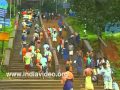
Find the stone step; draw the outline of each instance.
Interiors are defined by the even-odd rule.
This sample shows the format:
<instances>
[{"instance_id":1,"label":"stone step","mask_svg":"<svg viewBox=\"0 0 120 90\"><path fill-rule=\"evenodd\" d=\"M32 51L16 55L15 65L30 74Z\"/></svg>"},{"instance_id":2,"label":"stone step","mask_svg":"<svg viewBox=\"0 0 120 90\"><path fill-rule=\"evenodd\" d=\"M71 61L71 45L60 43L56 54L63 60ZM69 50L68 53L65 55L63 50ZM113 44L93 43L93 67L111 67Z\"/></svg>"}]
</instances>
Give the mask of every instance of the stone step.
<instances>
[{"instance_id":1,"label":"stone step","mask_svg":"<svg viewBox=\"0 0 120 90\"><path fill-rule=\"evenodd\" d=\"M47 82L4 82L0 83L0 87L5 85L9 86L7 85L8 83L11 87L13 84L13 87L16 83L16 85L20 85L24 86L29 85L40 86L43 85L41 86L46 85L44 86L48 85L47 86L55 85L58 84L56 85L61 86L60 80L59 82L55 81L50 81L52 82L49 81ZM73 86L77 87L76 86L84 87L86 85L82 82L84 84L80 84L80 82L74 81L73 84ZM97 83L94 83L94 86L98 86L103 86L103 83L100 83L97 85Z\"/></svg>"},{"instance_id":2,"label":"stone step","mask_svg":"<svg viewBox=\"0 0 120 90\"><path fill-rule=\"evenodd\" d=\"M10 89L53 89L53 88L57 90L57 89L61 89L62 90L63 86L62 85L60 86L55 85L57 86L47 86L49 85L45 86L47 85L43 86L21 86L23 85L16 86L18 85L11 86L7 86L6 84L5 88L4 86L0 87L0 89L4 89L2 88L6 89L4 88ZM100 90L104 90L103 87L103 86L95 86L95 88L94 86L95 90L102 89ZM74 87L74 90L79 89L84 87L75 86L77 87Z\"/></svg>"}]
</instances>

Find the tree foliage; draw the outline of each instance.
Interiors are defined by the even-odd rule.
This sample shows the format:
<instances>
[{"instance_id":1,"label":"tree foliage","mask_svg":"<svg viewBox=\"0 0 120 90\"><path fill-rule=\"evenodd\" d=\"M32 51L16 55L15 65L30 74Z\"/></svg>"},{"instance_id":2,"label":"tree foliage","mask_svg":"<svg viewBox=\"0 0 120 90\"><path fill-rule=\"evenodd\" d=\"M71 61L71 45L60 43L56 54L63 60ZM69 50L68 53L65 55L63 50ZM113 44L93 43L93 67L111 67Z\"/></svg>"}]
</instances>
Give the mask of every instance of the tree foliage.
<instances>
[{"instance_id":1,"label":"tree foliage","mask_svg":"<svg viewBox=\"0 0 120 90\"><path fill-rule=\"evenodd\" d=\"M120 0L71 0L74 2L70 4L72 4L73 8L76 12L79 20L83 23L86 23L88 28L91 27L92 29L96 29L97 27L101 27L99 28L103 29L106 23L111 22L115 22L119 20L120 20Z\"/></svg>"},{"instance_id":2,"label":"tree foliage","mask_svg":"<svg viewBox=\"0 0 120 90\"><path fill-rule=\"evenodd\" d=\"M54 0L44 0L43 6L42 7L42 11L43 11L46 12L44 11L48 12L52 12L56 10L56 1Z\"/></svg>"}]
</instances>

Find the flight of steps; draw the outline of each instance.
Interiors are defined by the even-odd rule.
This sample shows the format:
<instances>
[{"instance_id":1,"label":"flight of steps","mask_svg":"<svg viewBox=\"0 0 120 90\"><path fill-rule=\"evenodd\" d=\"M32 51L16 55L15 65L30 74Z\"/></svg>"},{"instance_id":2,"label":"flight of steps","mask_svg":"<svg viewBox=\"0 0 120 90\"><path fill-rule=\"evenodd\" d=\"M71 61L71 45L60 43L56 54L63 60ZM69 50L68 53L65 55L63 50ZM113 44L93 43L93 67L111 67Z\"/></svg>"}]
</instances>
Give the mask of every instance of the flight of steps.
<instances>
[{"instance_id":1,"label":"flight of steps","mask_svg":"<svg viewBox=\"0 0 120 90\"><path fill-rule=\"evenodd\" d=\"M24 70L24 64L22 60L22 57L20 56L21 46L22 48L21 42L22 42L21 38L22 32L21 24L20 23L16 34L16 35L14 43L14 45L11 56L10 61L9 68L9 72L23 72ZM31 31L27 38L27 43L30 43L30 39L31 41L33 36L34 30L34 26L33 28L32 26ZM35 67L30 70L37 70L37 68Z\"/></svg>"},{"instance_id":2,"label":"flight of steps","mask_svg":"<svg viewBox=\"0 0 120 90\"><path fill-rule=\"evenodd\" d=\"M29 78L25 77L13 77L15 78L11 78L8 80L1 80L0 83L0 90L62 90L63 87L61 83L60 78L59 79L51 78L46 78L44 79L40 77L29 77L31 78L27 77ZM21 46L20 42L21 40L21 32L19 29L17 32L16 38L14 44L14 48L12 56L10 61L9 72L24 72L24 65L22 61L22 59L19 55L19 53ZM74 76L75 78L73 83L74 89L75 90L81 90L79 89L84 88L85 84L83 75L82 77L81 75L79 79L78 75L75 73L77 72L74 72ZM101 82L99 85L95 85L95 90L103 90L103 86ZM64 60L63 62L60 58L60 66L61 64L60 68L61 66L64 70ZM37 71L37 68L35 67L30 70L32 71ZM33 36L31 35L30 35L29 38Z\"/></svg>"},{"instance_id":3,"label":"flight of steps","mask_svg":"<svg viewBox=\"0 0 120 90\"><path fill-rule=\"evenodd\" d=\"M50 81L50 79L48 80L49 79L45 80L30 80L24 79L26 80L15 79L17 80L13 79L15 80L1 80L0 83L0 90L62 90L63 86L61 85L60 80L51 79ZM84 78L76 79L76 77L73 83L74 90L82 90L79 88L85 88L83 87L84 85ZM102 87L99 83L98 87L96 84L95 89L96 90L103 90L103 85Z\"/></svg>"}]
</instances>

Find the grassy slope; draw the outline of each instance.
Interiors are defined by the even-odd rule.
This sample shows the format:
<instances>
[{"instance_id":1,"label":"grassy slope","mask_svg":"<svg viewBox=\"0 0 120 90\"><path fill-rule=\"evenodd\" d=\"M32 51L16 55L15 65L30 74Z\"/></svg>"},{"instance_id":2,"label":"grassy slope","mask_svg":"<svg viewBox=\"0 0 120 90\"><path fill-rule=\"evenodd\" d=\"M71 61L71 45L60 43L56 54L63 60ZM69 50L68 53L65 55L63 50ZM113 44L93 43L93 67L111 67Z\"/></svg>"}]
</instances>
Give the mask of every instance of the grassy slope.
<instances>
[{"instance_id":1,"label":"grassy slope","mask_svg":"<svg viewBox=\"0 0 120 90\"><path fill-rule=\"evenodd\" d=\"M75 30L78 34L79 32L81 37L85 37L83 30L84 32L84 25L79 22L76 18L72 17L68 17L64 20L67 21L68 24L72 26L74 30ZM93 39L91 40L96 39L97 39L97 36L93 33L95 32L87 31L87 38L89 39Z\"/></svg>"}]
</instances>

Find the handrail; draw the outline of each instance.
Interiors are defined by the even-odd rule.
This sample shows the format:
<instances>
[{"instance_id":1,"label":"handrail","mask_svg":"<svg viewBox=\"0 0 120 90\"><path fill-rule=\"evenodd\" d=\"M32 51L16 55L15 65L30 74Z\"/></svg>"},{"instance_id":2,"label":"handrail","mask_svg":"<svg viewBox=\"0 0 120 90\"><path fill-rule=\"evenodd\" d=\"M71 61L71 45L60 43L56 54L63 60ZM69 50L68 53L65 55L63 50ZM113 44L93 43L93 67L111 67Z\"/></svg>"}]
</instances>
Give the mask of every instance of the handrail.
<instances>
[{"instance_id":1,"label":"handrail","mask_svg":"<svg viewBox=\"0 0 120 90\"><path fill-rule=\"evenodd\" d=\"M88 50L89 51L93 51L93 49L90 44L88 40L83 40L83 41L85 45ZM71 33L74 33L74 31L71 25L70 27L69 24L65 21L64 20L65 25L68 29L68 31L69 29ZM63 16L62 18L64 18Z\"/></svg>"},{"instance_id":2,"label":"handrail","mask_svg":"<svg viewBox=\"0 0 120 90\"><path fill-rule=\"evenodd\" d=\"M102 44L106 47L107 47L107 45L104 41L99 35L98 38Z\"/></svg>"},{"instance_id":3,"label":"handrail","mask_svg":"<svg viewBox=\"0 0 120 90\"><path fill-rule=\"evenodd\" d=\"M93 51L93 49L88 41L89 40L83 40L84 43L88 50L89 51Z\"/></svg>"}]
</instances>

